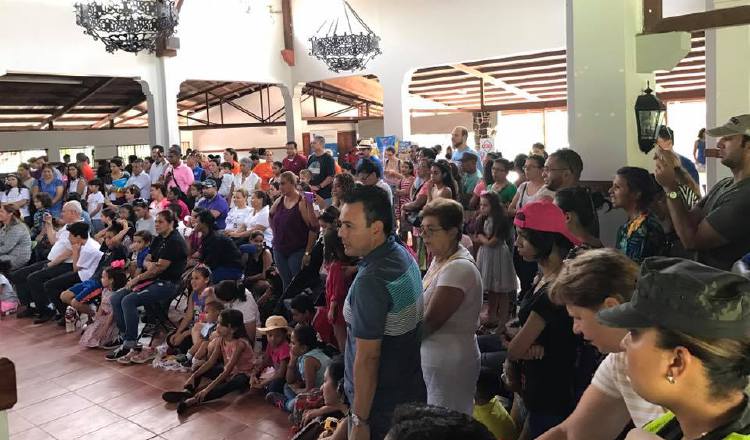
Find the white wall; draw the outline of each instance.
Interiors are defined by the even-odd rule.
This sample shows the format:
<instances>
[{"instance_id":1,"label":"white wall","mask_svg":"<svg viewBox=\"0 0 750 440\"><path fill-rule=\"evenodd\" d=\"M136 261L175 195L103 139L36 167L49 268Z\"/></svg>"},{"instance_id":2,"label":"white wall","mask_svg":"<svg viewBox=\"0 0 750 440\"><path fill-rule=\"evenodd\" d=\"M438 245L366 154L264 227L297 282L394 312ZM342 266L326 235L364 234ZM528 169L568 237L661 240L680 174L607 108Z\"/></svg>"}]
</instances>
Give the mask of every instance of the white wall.
<instances>
[{"instance_id":1,"label":"white wall","mask_svg":"<svg viewBox=\"0 0 750 440\"><path fill-rule=\"evenodd\" d=\"M257 127L214 129L183 131L181 133L192 133L192 147L202 151L216 151L230 147L239 149L279 147L284 145L288 140L285 126L279 127ZM331 129L339 131L355 131L357 124L350 123L322 124L309 125L304 122L302 132Z\"/></svg>"},{"instance_id":2,"label":"white wall","mask_svg":"<svg viewBox=\"0 0 750 440\"><path fill-rule=\"evenodd\" d=\"M456 126L465 126L469 131L473 131L473 121L471 113L452 113L450 114L412 117L411 122L412 134L450 134Z\"/></svg>"},{"instance_id":3,"label":"white wall","mask_svg":"<svg viewBox=\"0 0 750 440\"><path fill-rule=\"evenodd\" d=\"M116 155L116 153L111 154L107 146L148 144L148 128L134 128L132 129L51 131L0 132L0 151L43 149L48 149L50 160L59 160L58 148L62 147L95 146L96 158L106 158Z\"/></svg>"}]
</instances>

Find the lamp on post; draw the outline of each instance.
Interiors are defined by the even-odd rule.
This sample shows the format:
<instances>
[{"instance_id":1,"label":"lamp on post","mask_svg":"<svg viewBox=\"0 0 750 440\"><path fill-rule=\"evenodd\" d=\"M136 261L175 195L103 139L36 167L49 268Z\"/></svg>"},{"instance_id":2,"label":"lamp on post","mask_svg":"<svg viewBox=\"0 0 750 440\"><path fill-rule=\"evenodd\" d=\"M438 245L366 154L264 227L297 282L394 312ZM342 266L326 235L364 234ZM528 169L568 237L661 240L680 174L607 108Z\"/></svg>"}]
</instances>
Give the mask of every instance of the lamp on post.
<instances>
[{"instance_id":1,"label":"lamp on post","mask_svg":"<svg viewBox=\"0 0 750 440\"><path fill-rule=\"evenodd\" d=\"M644 153L648 153L654 148L659 128L662 123L662 119L666 109L664 105L656 96L652 94L653 91L647 82L647 87L637 99L635 105L636 121L637 125L639 149Z\"/></svg>"}]
</instances>

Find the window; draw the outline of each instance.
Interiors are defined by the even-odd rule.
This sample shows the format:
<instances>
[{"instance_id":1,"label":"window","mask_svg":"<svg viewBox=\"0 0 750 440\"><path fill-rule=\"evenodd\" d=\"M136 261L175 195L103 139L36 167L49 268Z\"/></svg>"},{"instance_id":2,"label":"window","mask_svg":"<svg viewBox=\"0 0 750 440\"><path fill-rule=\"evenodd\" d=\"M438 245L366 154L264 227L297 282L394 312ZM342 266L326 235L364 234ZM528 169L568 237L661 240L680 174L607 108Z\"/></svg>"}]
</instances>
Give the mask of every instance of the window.
<instances>
[{"instance_id":1,"label":"window","mask_svg":"<svg viewBox=\"0 0 750 440\"><path fill-rule=\"evenodd\" d=\"M705 101L691 101L679 102L675 101L666 103L667 109L667 125L674 131L674 151L692 160L694 143L697 139L698 131L705 126L706 120L706 106Z\"/></svg>"},{"instance_id":2,"label":"window","mask_svg":"<svg viewBox=\"0 0 750 440\"><path fill-rule=\"evenodd\" d=\"M495 148L501 151L504 157L511 160L518 154L528 154L533 144L540 141L545 144L547 153L551 153L559 149L568 147L568 126L567 111L563 109L549 109L542 111L506 113L500 112L498 116L498 123L495 141Z\"/></svg>"},{"instance_id":3,"label":"window","mask_svg":"<svg viewBox=\"0 0 750 440\"><path fill-rule=\"evenodd\" d=\"M94 162L94 146L85 146L87 147L65 148L60 148L59 151L60 159L62 160L65 154L70 155L71 162L76 162L76 154L80 153L84 153L89 159L90 163Z\"/></svg>"},{"instance_id":4,"label":"window","mask_svg":"<svg viewBox=\"0 0 750 440\"><path fill-rule=\"evenodd\" d=\"M142 159L150 156L151 152L151 145L122 145L117 147L118 155L119 157L127 159L130 155L134 155Z\"/></svg>"},{"instance_id":5,"label":"window","mask_svg":"<svg viewBox=\"0 0 750 440\"><path fill-rule=\"evenodd\" d=\"M16 172L18 167L22 163L27 162L30 158L47 155L47 151L43 149L41 150L6 151L5 151L0 154L0 173L9 173Z\"/></svg>"}]
</instances>

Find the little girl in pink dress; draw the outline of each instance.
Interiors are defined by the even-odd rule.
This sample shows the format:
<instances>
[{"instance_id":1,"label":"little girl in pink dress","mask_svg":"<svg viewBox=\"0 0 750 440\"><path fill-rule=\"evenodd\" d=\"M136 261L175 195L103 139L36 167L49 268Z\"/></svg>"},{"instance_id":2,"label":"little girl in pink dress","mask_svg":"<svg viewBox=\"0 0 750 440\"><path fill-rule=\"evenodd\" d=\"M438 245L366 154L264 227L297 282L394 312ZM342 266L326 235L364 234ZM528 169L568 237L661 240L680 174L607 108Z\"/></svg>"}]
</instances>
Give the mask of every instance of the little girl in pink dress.
<instances>
[{"instance_id":1,"label":"little girl in pink dress","mask_svg":"<svg viewBox=\"0 0 750 440\"><path fill-rule=\"evenodd\" d=\"M102 290L101 297L101 302L95 316L94 322L87 326L79 342L80 345L90 348L96 348L104 346L108 343L116 339L118 335L118 330L113 316L113 312L111 302L111 297L114 292L124 287L127 281L127 277L124 270L124 260L117 260L112 263L112 266L103 270L101 277Z\"/></svg>"}]
</instances>

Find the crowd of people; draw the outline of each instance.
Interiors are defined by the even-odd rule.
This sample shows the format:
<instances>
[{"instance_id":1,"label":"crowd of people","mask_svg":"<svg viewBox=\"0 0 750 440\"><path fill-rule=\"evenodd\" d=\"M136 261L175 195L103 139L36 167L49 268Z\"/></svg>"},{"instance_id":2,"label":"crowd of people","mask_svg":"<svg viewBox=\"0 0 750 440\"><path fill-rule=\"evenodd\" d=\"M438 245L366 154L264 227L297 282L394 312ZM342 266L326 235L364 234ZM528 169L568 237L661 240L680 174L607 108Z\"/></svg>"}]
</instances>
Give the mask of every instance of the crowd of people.
<instances>
[{"instance_id":1,"label":"crowd of people","mask_svg":"<svg viewBox=\"0 0 750 440\"><path fill-rule=\"evenodd\" d=\"M750 403L744 391L750 371L750 280L732 270L750 263L750 231L743 222L750 209L750 115L738 115L722 126L702 132L694 152L698 167L673 151L674 132L665 126L659 132L653 170L627 166L618 169L608 194L595 193L581 183L585 160L571 148L547 153L541 143L510 161L497 152L482 154L467 147L468 129L455 127L450 146L379 150L366 140L334 159L321 136L313 137L307 158L289 141L282 161L264 148L243 156L229 147L221 156L154 145L150 157L102 160L93 168L84 154L58 168L37 157L6 177L0 200L0 312L41 325L54 321L67 332L79 332L81 346L106 350L105 359L123 364L170 364L190 374L182 388L162 395L180 413L233 392L254 392L289 415L299 438L366 439L464 438L489 439L743 438L750 434ZM705 135L718 138L718 156L732 176L720 181L703 197L696 170L705 164ZM599 212L621 208L628 218L613 237L600 237Z\"/></svg>"}]
</instances>

